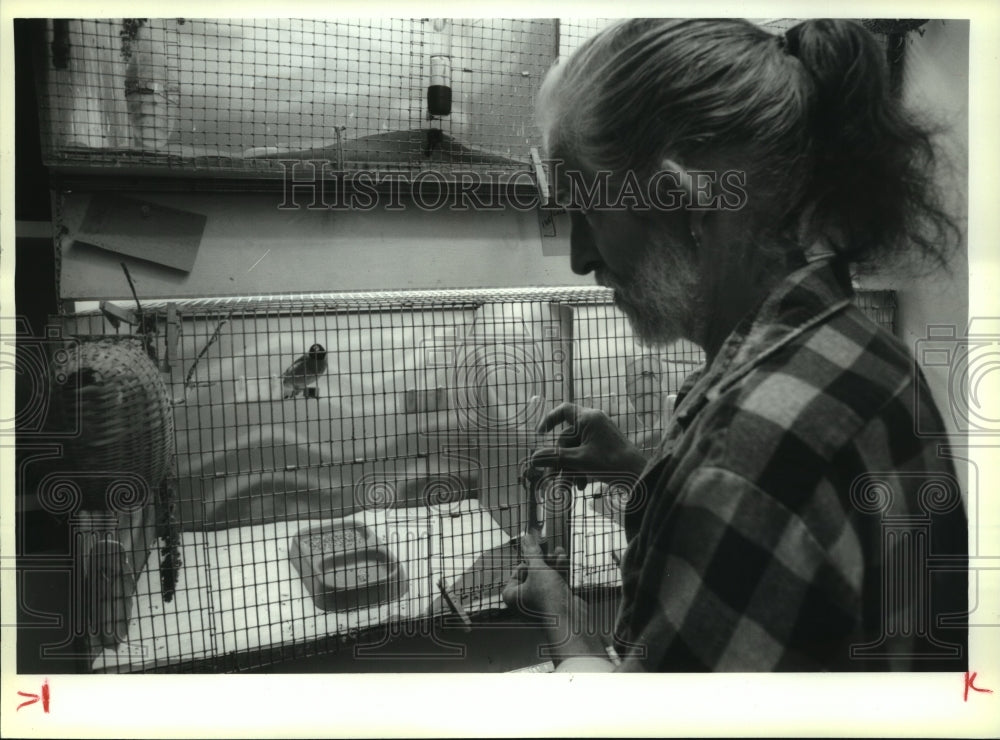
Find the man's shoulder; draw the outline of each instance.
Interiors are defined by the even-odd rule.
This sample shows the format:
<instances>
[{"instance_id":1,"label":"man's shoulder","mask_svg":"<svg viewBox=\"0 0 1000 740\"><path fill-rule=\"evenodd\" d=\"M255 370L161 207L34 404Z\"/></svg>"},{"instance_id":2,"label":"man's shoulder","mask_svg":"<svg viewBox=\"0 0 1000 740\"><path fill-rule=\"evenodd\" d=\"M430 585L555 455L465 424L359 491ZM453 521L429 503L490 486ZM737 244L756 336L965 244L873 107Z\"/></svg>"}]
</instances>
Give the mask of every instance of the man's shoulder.
<instances>
[{"instance_id":1,"label":"man's shoulder","mask_svg":"<svg viewBox=\"0 0 1000 740\"><path fill-rule=\"evenodd\" d=\"M869 319L855 307L851 306L805 331L760 362L737 385L727 400L739 411L779 414L775 421L783 425L793 425L805 413L814 421L832 416L840 423L864 422L914 382L914 367L910 354L901 342Z\"/></svg>"},{"instance_id":2,"label":"man's shoulder","mask_svg":"<svg viewBox=\"0 0 1000 740\"><path fill-rule=\"evenodd\" d=\"M753 369L720 394L704 420L706 432L718 431L716 453L724 457L723 465L757 482L769 475L768 470L781 471L788 481L796 468L808 479L828 465L865 427L886 416L892 425L910 424L915 370L908 351L900 342L852 306L801 333L754 365Z\"/></svg>"}]
</instances>

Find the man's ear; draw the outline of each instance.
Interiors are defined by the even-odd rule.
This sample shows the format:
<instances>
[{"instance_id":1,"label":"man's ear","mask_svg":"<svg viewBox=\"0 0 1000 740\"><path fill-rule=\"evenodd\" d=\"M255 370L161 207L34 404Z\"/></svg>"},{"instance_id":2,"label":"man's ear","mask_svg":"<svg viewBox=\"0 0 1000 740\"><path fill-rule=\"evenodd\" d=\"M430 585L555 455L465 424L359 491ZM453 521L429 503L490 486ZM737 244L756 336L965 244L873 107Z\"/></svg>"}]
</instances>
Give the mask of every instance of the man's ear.
<instances>
[{"instance_id":1,"label":"man's ear","mask_svg":"<svg viewBox=\"0 0 1000 740\"><path fill-rule=\"evenodd\" d=\"M686 208L693 202L694 190L693 178L686 168L681 165L674 160L666 158L661 161L659 172L667 178L659 183L667 183L679 193L683 199L683 204Z\"/></svg>"},{"instance_id":2,"label":"man's ear","mask_svg":"<svg viewBox=\"0 0 1000 740\"><path fill-rule=\"evenodd\" d=\"M691 236L697 247L702 243L706 216L715 208L717 183L707 172L697 171L693 173L672 159L666 158L661 161L660 172L662 176L658 183L662 197L663 185L669 183L678 202L677 206L685 211Z\"/></svg>"}]
</instances>

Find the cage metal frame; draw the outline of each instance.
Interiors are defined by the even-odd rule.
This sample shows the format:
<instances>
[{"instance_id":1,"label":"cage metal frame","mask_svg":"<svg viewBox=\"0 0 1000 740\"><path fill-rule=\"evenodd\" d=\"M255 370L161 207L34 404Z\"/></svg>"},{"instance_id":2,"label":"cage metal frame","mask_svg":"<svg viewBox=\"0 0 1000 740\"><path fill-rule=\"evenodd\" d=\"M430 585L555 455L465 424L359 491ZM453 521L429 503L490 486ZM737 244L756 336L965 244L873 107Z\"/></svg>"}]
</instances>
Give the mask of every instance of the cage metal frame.
<instances>
[{"instance_id":1,"label":"cage metal frame","mask_svg":"<svg viewBox=\"0 0 1000 740\"><path fill-rule=\"evenodd\" d=\"M585 331L575 330L572 361L581 361L580 344L601 337L590 366L603 390L625 387L623 356L632 357L635 351L625 317L613 307L610 290L594 287L365 292L274 296L267 299L257 296L175 301L145 301L145 314L156 316L162 328L169 308L185 321L201 321L204 328L193 346L216 347L219 322L247 320L260 324L291 317L357 322L355 328L378 332L381 324L370 317L446 315L449 310L474 311L489 304L503 307L533 305L571 307L575 324L590 323ZM207 585L214 643L202 654L168 654L150 662L106 661L100 670L153 672L250 670L280 661L340 652L346 646L382 645L395 634L408 634L400 626L433 631L436 625L454 624L457 617L435 593L426 612L365 625L360 623L343 631L310 636L294 633L291 640L238 642L221 633L217 610L232 612L231 629L263 633L274 624L237 624L238 607L210 603L219 596L210 582L220 571L205 565L233 542L246 549L268 544L231 533L242 529L238 526L210 530L226 533L223 545L202 540L200 555L182 564L188 578L177 585L175 598L185 598L186 590ZM608 530L602 520L615 515L614 499L607 490L593 488L579 496L570 515L577 528L593 541L573 540L574 557L590 558L595 565L578 571L573 586L579 594L599 595L614 591L618 584L614 554L624 546L620 529ZM453 582L451 595L481 622L492 622L506 615L497 598L504 581L499 572L516 564L517 548L509 548L493 569L476 560L472 585ZM474 493L487 516L500 517L503 507L489 503L484 495L517 483L510 471L520 462L513 454L501 455L485 468L489 479L480 480ZM895 298L893 291L858 291L855 303L885 328L894 332ZM128 331L127 326L114 331L99 311L62 317L68 335ZM192 379L192 368L212 357L209 350L196 355L171 354L175 367L170 387L176 403L178 387ZM694 346L678 350L669 384L674 387L704 358ZM288 472L263 467L230 471L209 470L211 480L221 472L267 476ZM609 399L589 399L573 377L574 400L599 406ZM180 436L193 432L186 424L176 424L179 461L191 445L182 443ZM451 537L485 537L485 530L463 524L467 530L451 532ZM185 625L179 620L168 635L146 634L146 638L164 638L182 634ZM331 516L288 518L285 523L326 521ZM168 334L162 331L156 341L161 353L167 348ZM151 583L158 556L153 553L147 566ZM519 508L507 521L522 530ZM208 413L225 405L225 400L211 398ZM278 599L268 596L266 606L289 600L287 593ZM249 565L271 567L253 554ZM208 441L208 453L219 453L217 442ZM442 541L442 532L429 529L429 537ZM227 350L219 349L217 360L225 363ZM174 479L184 478L180 469L173 470ZM427 326L442 325L434 317ZM431 546L428 557L433 561L435 550ZM191 524L181 516L181 527ZM353 352L366 351L359 347L350 347ZM520 491L509 492L515 500ZM483 594L491 593L492 603Z\"/></svg>"},{"instance_id":2,"label":"cage metal frame","mask_svg":"<svg viewBox=\"0 0 1000 740\"><path fill-rule=\"evenodd\" d=\"M280 159L331 160L336 170L370 170L390 176L411 176L429 168L445 172L501 170L508 175L530 170L529 150L539 138L532 116L533 99L545 68L553 61L554 21L543 19L447 19L453 29L452 55L458 107L446 116L430 116L424 99L430 76L426 61L435 43L430 19L239 19L141 19L126 50L126 19L48 21L37 54L45 162L52 167L95 174L110 170L120 175L187 176L263 179L284 177ZM246 136L223 108L237 106L249 96L256 117L270 120ZM178 87L177 100L163 94L163 87ZM300 111L298 116L283 116L282 105ZM148 125L155 128L145 139L135 133ZM138 107L136 91L151 99ZM154 80L137 88L136 77Z\"/></svg>"}]
</instances>

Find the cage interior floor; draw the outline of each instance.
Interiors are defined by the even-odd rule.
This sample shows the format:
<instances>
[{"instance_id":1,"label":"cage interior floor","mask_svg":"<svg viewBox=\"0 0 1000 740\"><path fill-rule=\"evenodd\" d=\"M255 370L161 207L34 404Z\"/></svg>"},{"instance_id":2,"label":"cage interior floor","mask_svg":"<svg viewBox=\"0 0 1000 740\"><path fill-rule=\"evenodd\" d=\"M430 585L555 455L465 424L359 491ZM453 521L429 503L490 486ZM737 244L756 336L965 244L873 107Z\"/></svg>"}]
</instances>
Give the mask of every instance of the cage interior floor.
<instances>
[{"instance_id":1,"label":"cage interior floor","mask_svg":"<svg viewBox=\"0 0 1000 740\"><path fill-rule=\"evenodd\" d=\"M472 499L445 507L425 507L362 512L347 518L373 527L383 537L405 572L406 586L396 600L371 607L340 611L323 611L315 603L289 557L290 541L300 530L317 525L318 521L279 522L204 533L184 533L182 541L183 566L173 600L166 604L160 595L158 554L153 553L140 577L127 640L114 649L108 648L98 655L92 666L95 671L136 671L178 662L309 641L400 620L424 616L442 608L437 581L455 589L465 573L471 570L483 553L504 548L510 539L493 518ZM463 607L471 611L500 606L499 588L491 588L484 598L464 600Z\"/></svg>"}]
</instances>

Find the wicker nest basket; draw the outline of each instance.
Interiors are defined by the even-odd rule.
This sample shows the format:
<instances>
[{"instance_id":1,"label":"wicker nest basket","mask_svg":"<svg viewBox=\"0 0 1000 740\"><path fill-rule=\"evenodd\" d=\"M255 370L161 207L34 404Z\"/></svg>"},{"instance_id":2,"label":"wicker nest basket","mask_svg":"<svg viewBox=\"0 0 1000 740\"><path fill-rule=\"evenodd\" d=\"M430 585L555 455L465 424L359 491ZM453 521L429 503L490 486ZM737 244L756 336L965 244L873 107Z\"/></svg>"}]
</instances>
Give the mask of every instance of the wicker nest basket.
<instances>
[{"instance_id":1,"label":"wicker nest basket","mask_svg":"<svg viewBox=\"0 0 1000 740\"><path fill-rule=\"evenodd\" d=\"M63 464L80 473L80 486L85 509L119 509L137 505L140 501L127 499L141 497L151 503L173 462L173 415L169 394L156 366L146 352L141 339L134 336L116 337L82 338L68 349L60 368L61 382L56 406L65 423L76 420L80 432L65 443ZM145 491L129 490L128 479L136 483L135 475L145 482ZM116 478L126 484L110 485Z\"/></svg>"}]
</instances>

